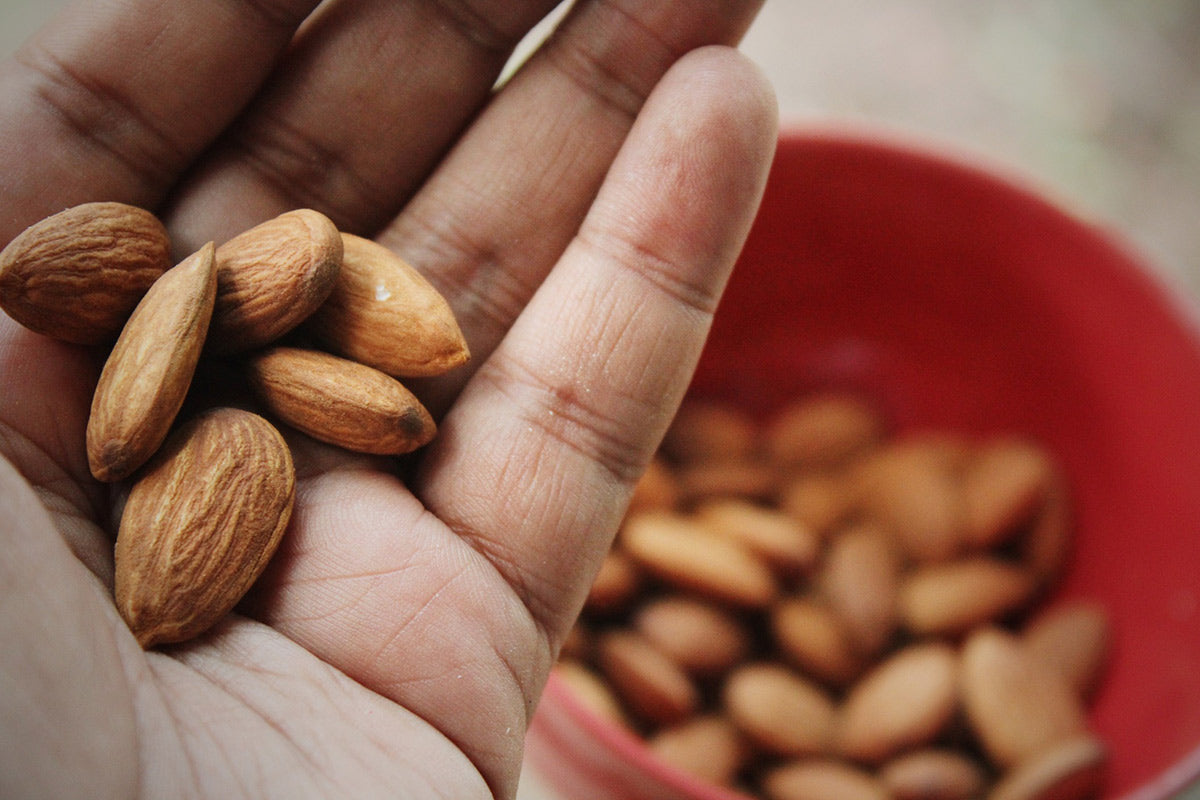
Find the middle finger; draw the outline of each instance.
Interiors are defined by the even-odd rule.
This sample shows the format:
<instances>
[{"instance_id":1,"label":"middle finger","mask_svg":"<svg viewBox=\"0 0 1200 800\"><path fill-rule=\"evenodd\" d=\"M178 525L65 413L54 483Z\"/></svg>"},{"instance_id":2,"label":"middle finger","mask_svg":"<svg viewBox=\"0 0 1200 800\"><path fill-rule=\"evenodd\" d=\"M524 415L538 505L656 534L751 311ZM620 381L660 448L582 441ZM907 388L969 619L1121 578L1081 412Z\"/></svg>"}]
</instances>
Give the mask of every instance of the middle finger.
<instances>
[{"instance_id":1,"label":"middle finger","mask_svg":"<svg viewBox=\"0 0 1200 800\"><path fill-rule=\"evenodd\" d=\"M324 3L299 32L293 47L261 94L195 174L180 187L168 213L170 226L181 252L189 252L212 238L220 242L256 223L298 206L325 212L341 229L368 233L392 217L485 99L519 39L556 5L556 1L454 0L338 0Z\"/></svg>"}]
</instances>

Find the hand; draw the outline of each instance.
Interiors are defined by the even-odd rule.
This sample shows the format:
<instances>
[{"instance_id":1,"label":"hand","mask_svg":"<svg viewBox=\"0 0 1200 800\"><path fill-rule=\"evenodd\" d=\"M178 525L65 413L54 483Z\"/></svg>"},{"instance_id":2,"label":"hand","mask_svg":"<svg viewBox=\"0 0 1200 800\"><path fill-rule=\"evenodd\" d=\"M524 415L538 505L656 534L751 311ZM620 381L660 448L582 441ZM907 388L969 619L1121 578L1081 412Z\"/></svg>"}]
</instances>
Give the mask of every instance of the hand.
<instances>
[{"instance_id":1,"label":"hand","mask_svg":"<svg viewBox=\"0 0 1200 800\"><path fill-rule=\"evenodd\" d=\"M108 488L90 479L82 446L98 354L39 337L0 315L0 795L7 797L511 797L516 790L526 726L555 656L619 522L627 498L685 390L720 293L753 217L775 141L775 101L759 73L731 48L752 20L758 1L580 0L555 36L498 92L492 86L514 43L554 2L338 0L223 2L89 0L78 5L29 42L0 73L0 244L51 212L88 200L119 200L152 209L167 223L180 257L293 207L316 207L346 230L377 237L423 271L450 300L473 351L470 366L413 387L441 417L439 434L403 484L392 466L292 436L299 475L296 511L279 553L240 611L192 644L140 651L111 601L113 507Z\"/></svg>"}]
</instances>

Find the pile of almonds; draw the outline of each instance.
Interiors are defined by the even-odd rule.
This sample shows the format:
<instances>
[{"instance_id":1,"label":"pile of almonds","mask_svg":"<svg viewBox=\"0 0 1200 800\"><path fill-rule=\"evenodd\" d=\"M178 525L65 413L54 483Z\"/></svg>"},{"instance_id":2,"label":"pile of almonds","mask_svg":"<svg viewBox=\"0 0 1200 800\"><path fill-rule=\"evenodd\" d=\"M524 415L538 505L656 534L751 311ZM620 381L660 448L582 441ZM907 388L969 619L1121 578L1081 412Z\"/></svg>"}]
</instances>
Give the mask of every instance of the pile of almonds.
<instances>
[{"instance_id":1,"label":"pile of almonds","mask_svg":"<svg viewBox=\"0 0 1200 800\"><path fill-rule=\"evenodd\" d=\"M92 476L104 482L131 480L115 546L115 596L118 609L143 647L188 640L208 629L232 609L266 567L290 519L296 490L292 455L276 424L254 411L232 406L205 407L180 420L199 366L220 361L240 374L266 416L319 440L357 452L398 456L427 444L437 433L432 416L397 378L436 376L468 361L468 347L445 298L413 268L382 245L341 231L325 216L308 208L291 211L251 228L217 247L211 241L173 267L167 230L151 212L119 202L92 202L66 209L27 228L0 253L0 308L29 329L64 341L109 349L93 397L84 443Z\"/></svg>"},{"instance_id":2,"label":"pile of almonds","mask_svg":"<svg viewBox=\"0 0 1200 800\"><path fill-rule=\"evenodd\" d=\"M773 800L1077 800L1099 792L1107 752L1088 727L1086 705L1098 685L1109 648L1109 621L1102 607L1082 600L1043 605L1066 563L1072 536L1065 480L1051 455L1034 441L1014 435L962 436L939 430L891 435L878 409L855 395L833 392L800 397L763 423L729 405L692 399L682 409L639 487L555 671L593 711L636 733L662 761L710 782Z\"/></svg>"}]
</instances>

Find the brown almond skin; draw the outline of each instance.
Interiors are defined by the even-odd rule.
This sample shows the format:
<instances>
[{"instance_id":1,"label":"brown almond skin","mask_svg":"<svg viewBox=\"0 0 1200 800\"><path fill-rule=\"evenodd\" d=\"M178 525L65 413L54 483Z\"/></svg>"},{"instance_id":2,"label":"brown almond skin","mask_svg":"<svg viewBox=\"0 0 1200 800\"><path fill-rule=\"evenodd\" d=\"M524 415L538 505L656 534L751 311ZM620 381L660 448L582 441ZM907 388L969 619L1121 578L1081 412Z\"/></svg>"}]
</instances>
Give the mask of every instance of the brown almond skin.
<instances>
[{"instance_id":1,"label":"brown almond skin","mask_svg":"<svg viewBox=\"0 0 1200 800\"><path fill-rule=\"evenodd\" d=\"M677 665L641 636L633 632L622 630L610 630L599 636L596 645L597 665L623 702L637 717L659 724L674 724L695 712L700 702L699 691L688 675Z\"/></svg>"},{"instance_id":2,"label":"brown almond skin","mask_svg":"<svg viewBox=\"0 0 1200 800\"><path fill-rule=\"evenodd\" d=\"M757 500L769 500L778 492L779 473L767 464L756 460L744 459L695 461L683 466L676 472L680 494L680 501L683 506L689 506L706 499L717 497L739 498Z\"/></svg>"},{"instance_id":3,"label":"brown almond skin","mask_svg":"<svg viewBox=\"0 0 1200 800\"><path fill-rule=\"evenodd\" d=\"M839 753L853 760L876 765L903 751L930 744L948 725L959 706L958 677L958 653L945 643L912 644L890 656L867 673L849 691L840 710L835 746Z\"/></svg>"},{"instance_id":4,"label":"brown almond skin","mask_svg":"<svg viewBox=\"0 0 1200 800\"><path fill-rule=\"evenodd\" d=\"M892 800L885 787L876 777L861 769L839 761L818 759L800 761L773 768L767 772L763 779L763 788L768 800Z\"/></svg>"},{"instance_id":5,"label":"brown almond skin","mask_svg":"<svg viewBox=\"0 0 1200 800\"><path fill-rule=\"evenodd\" d=\"M980 555L948 563L927 565L908 574L901 583L898 596L899 611L904 627L914 634L954 636L962 634L977 626L999 620L1009 613L1025 607L1032 598L1037 585L1027 569L990 556Z\"/></svg>"},{"instance_id":6,"label":"brown almond skin","mask_svg":"<svg viewBox=\"0 0 1200 800\"><path fill-rule=\"evenodd\" d=\"M321 306L333 289L344 257L341 234L327 217L312 209L299 209L287 212L247 230L219 246L216 253L218 289L207 351L218 354L240 353L258 348L274 341L300 324Z\"/></svg>"},{"instance_id":7,"label":"brown almond skin","mask_svg":"<svg viewBox=\"0 0 1200 800\"><path fill-rule=\"evenodd\" d=\"M1073 510L1070 504L1068 488L1062 475L1055 475L1047 485L1045 501L1019 543L1020 556L1042 586L1049 586L1060 577L1071 554L1073 545Z\"/></svg>"},{"instance_id":8,"label":"brown almond skin","mask_svg":"<svg viewBox=\"0 0 1200 800\"><path fill-rule=\"evenodd\" d=\"M133 309L154 281L172 265L168 234L160 221L148 211L119 202L92 202L74 206L35 223L12 240L0 255L0 307L19 323L36 332L68 342L87 345L106 344L115 339Z\"/></svg>"},{"instance_id":9,"label":"brown almond skin","mask_svg":"<svg viewBox=\"0 0 1200 800\"><path fill-rule=\"evenodd\" d=\"M981 628L970 636L963 645L961 673L962 696L967 720L993 763L1008 769L1046 749L1086 731L1086 717L1082 701L1059 674L1034 661L1016 637L995 628Z\"/></svg>"},{"instance_id":10,"label":"brown almond skin","mask_svg":"<svg viewBox=\"0 0 1200 800\"><path fill-rule=\"evenodd\" d=\"M387 455L405 454L425 445L436 436L436 425L425 407L397 380L374 368L319 351L279 346L246 356L246 374L250 387L268 409L286 423L316 439L356 452Z\"/></svg>"},{"instance_id":11,"label":"brown almond skin","mask_svg":"<svg viewBox=\"0 0 1200 800\"><path fill-rule=\"evenodd\" d=\"M374 367L395 377L422 377L442 374L469 361L470 355L467 343L448 303L426 278L399 256L379 243L343 232L341 269L327 299L304 325L332 352Z\"/></svg>"},{"instance_id":12,"label":"brown almond skin","mask_svg":"<svg viewBox=\"0 0 1200 800\"><path fill-rule=\"evenodd\" d=\"M649 601L634 612L631 618L631 626L687 672L700 676L716 675L732 668L746 657L751 647L750 635L734 614L714 604L683 595L665 595Z\"/></svg>"},{"instance_id":13,"label":"brown almond skin","mask_svg":"<svg viewBox=\"0 0 1200 800\"><path fill-rule=\"evenodd\" d=\"M821 543L816 533L806 525L780 511L739 498L716 498L699 504L694 513L697 519L711 530L741 543L755 553L782 575L789 576L808 572L816 561Z\"/></svg>"},{"instance_id":14,"label":"brown almond skin","mask_svg":"<svg viewBox=\"0 0 1200 800\"><path fill-rule=\"evenodd\" d=\"M860 397L833 393L807 396L786 407L772 419L765 432L766 447L772 460L780 466L810 469L827 469L841 464L873 447L884 434L885 423L875 406Z\"/></svg>"},{"instance_id":15,"label":"brown almond skin","mask_svg":"<svg viewBox=\"0 0 1200 800\"><path fill-rule=\"evenodd\" d=\"M87 455L92 475L103 482L126 478L151 457L165 439L187 395L206 336L216 293L216 278L213 243L209 243L161 276L139 302L105 363L94 394L86 434Z\"/></svg>"},{"instance_id":16,"label":"brown almond skin","mask_svg":"<svg viewBox=\"0 0 1200 800\"><path fill-rule=\"evenodd\" d=\"M879 772L879 778L891 794L893 800L973 800L980 796L987 782L986 773L980 765L962 753L950 749L931 748L916 750L897 757L882 767Z\"/></svg>"},{"instance_id":17,"label":"brown almond skin","mask_svg":"<svg viewBox=\"0 0 1200 800\"><path fill-rule=\"evenodd\" d=\"M278 546L291 516L295 492L295 475L290 453L280 433L262 417L240 409L218 408L194 417L172 434L132 487L123 510L115 548L115 599L118 610L143 648L189 640L209 629L232 609L260 575Z\"/></svg>"},{"instance_id":18,"label":"brown almond skin","mask_svg":"<svg viewBox=\"0 0 1200 800\"><path fill-rule=\"evenodd\" d=\"M647 741L650 750L662 761L703 780L720 785L730 785L749 756L749 749L734 725L722 715L709 713L661 730Z\"/></svg>"},{"instance_id":19,"label":"brown almond skin","mask_svg":"<svg viewBox=\"0 0 1200 800\"><path fill-rule=\"evenodd\" d=\"M773 640L783 657L817 679L833 686L843 686L849 683L863 671L866 661L859 654L842 619L824 603L813 597L791 597L778 602L770 611L769 624Z\"/></svg>"},{"instance_id":20,"label":"brown almond skin","mask_svg":"<svg viewBox=\"0 0 1200 800\"><path fill-rule=\"evenodd\" d=\"M889 536L874 526L864 524L846 530L832 537L826 551L818 577L819 591L824 600L843 622L858 653L864 656L876 655L888 644L897 628L897 592L901 563Z\"/></svg>"},{"instance_id":21,"label":"brown almond skin","mask_svg":"<svg viewBox=\"0 0 1200 800\"><path fill-rule=\"evenodd\" d=\"M1019 439L1003 438L984 443L964 471L963 490L965 509L965 536L969 547L977 549L993 548L1002 545L1026 525L1044 502L1052 473L1051 459L1041 447Z\"/></svg>"},{"instance_id":22,"label":"brown almond skin","mask_svg":"<svg viewBox=\"0 0 1200 800\"><path fill-rule=\"evenodd\" d=\"M855 499L847 480L840 475L831 473L805 473L785 483L780 491L779 504L781 509L810 527L824 537L855 510Z\"/></svg>"},{"instance_id":23,"label":"brown almond skin","mask_svg":"<svg viewBox=\"0 0 1200 800\"><path fill-rule=\"evenodd\" d=\"M675 587L696 592L714 601L745 608L761 608L773 601L779 591L778 584L769 567L749 549L738 543L708 531L703 525L685 515L668 512L646 512L627 518L620 534L620 542L625 552L647 571Z\"/></svg>"},{"instance_id":24,"label":"brown almond skin","mask_svg":"<svg viewBox=\"0 0 1200 800\"><path fill-rule=\"evenodd\" d=\"M1107 663L1112 638L1111 623L1105 609L1099 603L1079 600L1064 603L1043 612L1028 622L1022 632L1023 643L1034 659L1048 668L1058 671L1081 697L1086 697L1094 691Z\"/></svg>"},{"instance_id":25,"label":"brown almond skin","mask_svg":"<svg viewBox=\"0 0 1200 800\"><path fill-rule=\"evenodd\" d=\"M677 481L672 469L661 456L656 455L649 463L646 469L635 485L626 513L630 514L654 510L672 510L678 505L680 493Z\"/></svg>"},{"instance_id":26,"label":"brown almond skin","mask_svg":"<svg viewBox=\"0 0 1200 800\"><path fill-rule=\"evenodd\" d=\"M615 548L607 553L590 587L584 606L585 611L592 614L612 614L626 609L638 594L642 586L642 577L639 570L626 555Z\"/></svg>"},{"instance_id":27,"label":"brown almond skin","mask_svg":"<svg viewBox=\"0 0 1200 800\"><path fill-rule=\"evenodd\" d=\"M957 459L946 450L948 444L937 436L915 436L897 440L874 451L858 464L855 471L859 501L867 514L885 527L901 544L904 550L912 559L922 562L941 562L954 557L963 549L965 510L961 479L957 469Z\"/></svg>"},{"instance_id":28,"label":"brown almond skin","mask_svg":"<svg viewBox=\"0 0 1200 800\"><path fill-rule=\"evenodd\" d=\"M834 724L835 706L831 697L820 687L789 668L774 662L756 662L742 665L730 673L722 689L722 704L730 719L747 738L765 751L779 756L794 757L822 754L829 749Z\"/></svg>"}]
</instances>

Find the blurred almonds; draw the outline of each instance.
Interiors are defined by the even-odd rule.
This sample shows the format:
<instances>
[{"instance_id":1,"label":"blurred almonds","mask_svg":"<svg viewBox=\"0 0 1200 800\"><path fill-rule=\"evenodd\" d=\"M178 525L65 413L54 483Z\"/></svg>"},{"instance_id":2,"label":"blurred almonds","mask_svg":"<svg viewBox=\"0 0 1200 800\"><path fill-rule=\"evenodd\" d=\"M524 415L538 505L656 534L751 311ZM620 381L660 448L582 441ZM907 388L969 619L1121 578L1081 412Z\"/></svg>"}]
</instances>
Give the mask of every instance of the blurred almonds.
<instances>
[{"instance_id":1,"label":"blurred almonds","mask_svg":"<svg viewBox=\"0 0 1200 800\"><path fill-rule=\"evenodd\" d=\"M602 676L632 729L661 760L697 778L766 800L1077 800L1095 796L1108 754L1089 730L1084 703L1102 679L1113 636L1104 609L1085 600L1058 601L1052 608L1039 608L1068 563L1073 541L1069 487L1050 451L1025 434L974 436L930 428L892 433L876 405L858 396L825 391L796 399L758 417L711 399L686 402L634 494L620 533L589 597L577 630L609 638L608 652L582 656L613 671L612 637L634 636L625 671L641 677Z\"/></svg>"}]
</instances>

